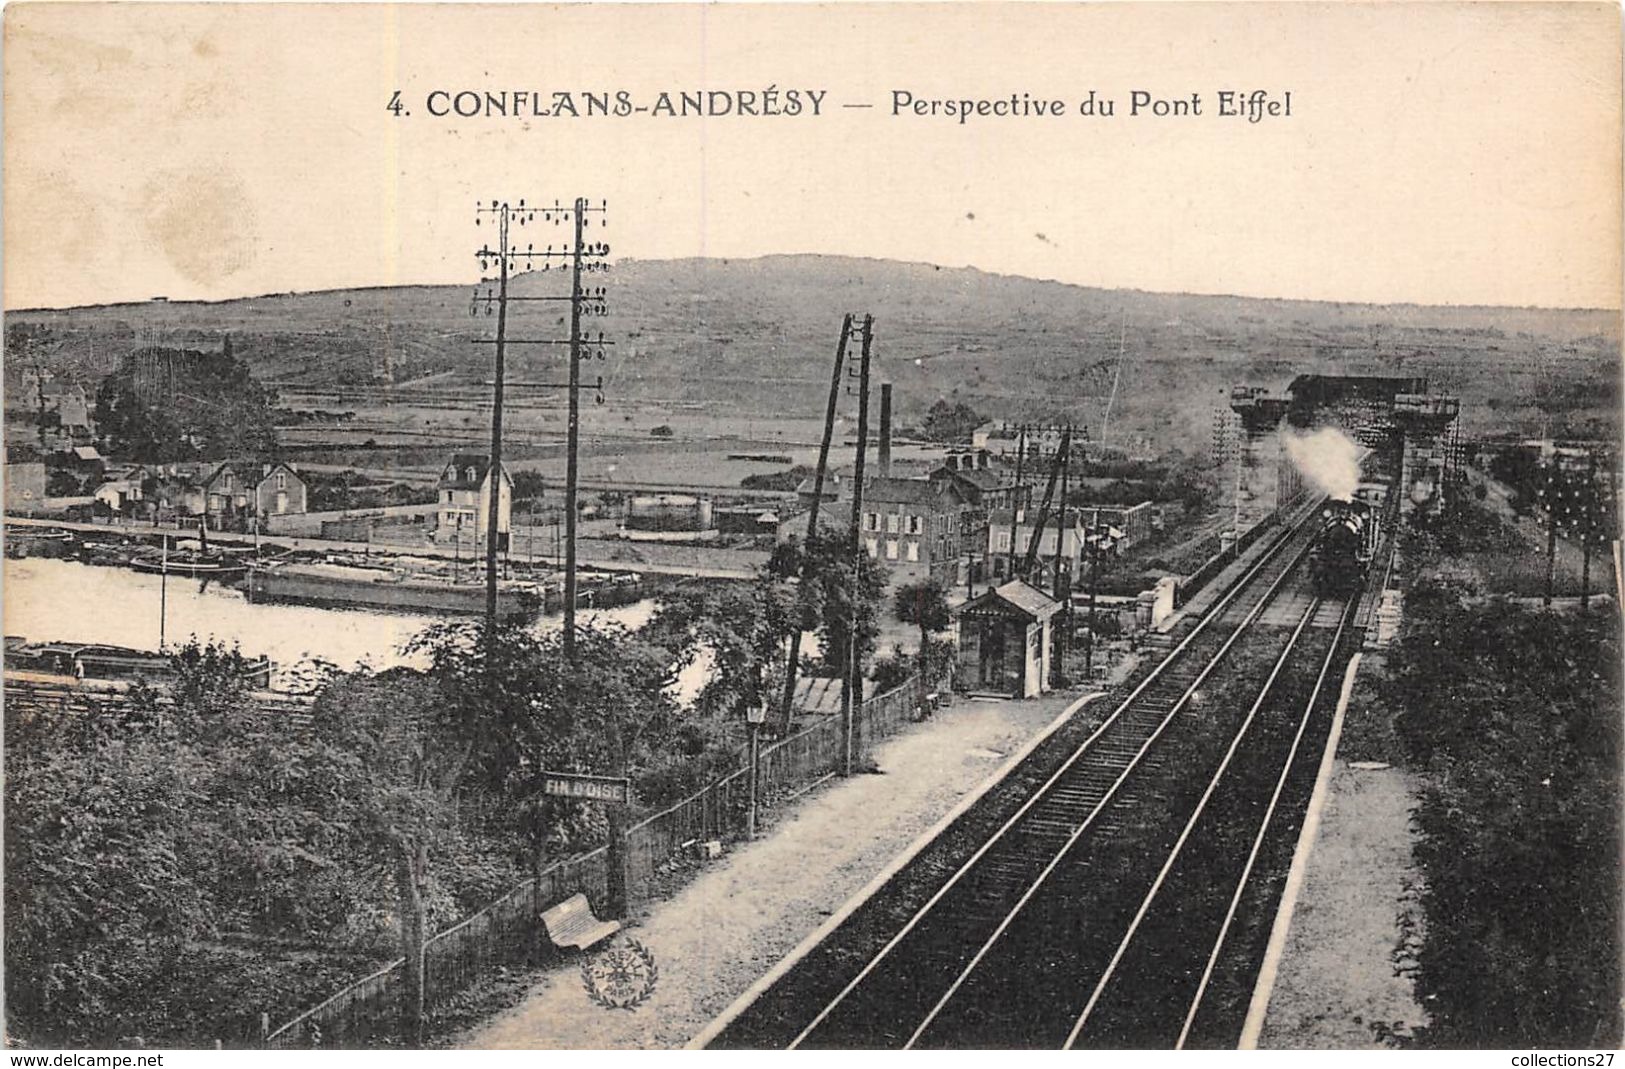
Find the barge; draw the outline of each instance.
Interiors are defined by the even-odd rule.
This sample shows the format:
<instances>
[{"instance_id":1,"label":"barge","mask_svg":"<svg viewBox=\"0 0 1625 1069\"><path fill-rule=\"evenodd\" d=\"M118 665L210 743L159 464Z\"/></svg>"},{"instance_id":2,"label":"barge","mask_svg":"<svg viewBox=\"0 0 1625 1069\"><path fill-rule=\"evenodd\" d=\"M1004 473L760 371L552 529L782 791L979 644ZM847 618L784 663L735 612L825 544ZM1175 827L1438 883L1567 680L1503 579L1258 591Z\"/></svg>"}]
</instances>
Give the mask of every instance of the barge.
<instances>
[{"instance_id":1,"label":"barge","mask_svg":"<svg viewBox=\"0 0 1625 1069\"><path fill-rule=\"evenodd\" d=\"M279 602L412 613L476 615L485 613L486 591L483 581L458 583L438 575L354 564L289 562L251 566L244 587L250 603ZM562 595L556 578L553 582L505 579L498 583L498 612L505 617L520 616L528 618L562 610ZM580 576L577 604L582 607L602 607L632 603L643 597L642 576L627 573Z\"/></svg>"},{"instance_id":2,"label":"barge","mask_svg":"<svg viewBox=\"0 0 1625 1069\"><path fill-rule=\"evenodd\" d=\"M9 686L15 674L43 679L127 683L139 678L160 678L174 675L174 665L170 656L165 653L107 644L58 641L31 643L17 636L5 636L4 665ZM242 677L251 688L269 688L272 665L267 657L244 657L241 668Z\"/></svg>"}]
</instances>

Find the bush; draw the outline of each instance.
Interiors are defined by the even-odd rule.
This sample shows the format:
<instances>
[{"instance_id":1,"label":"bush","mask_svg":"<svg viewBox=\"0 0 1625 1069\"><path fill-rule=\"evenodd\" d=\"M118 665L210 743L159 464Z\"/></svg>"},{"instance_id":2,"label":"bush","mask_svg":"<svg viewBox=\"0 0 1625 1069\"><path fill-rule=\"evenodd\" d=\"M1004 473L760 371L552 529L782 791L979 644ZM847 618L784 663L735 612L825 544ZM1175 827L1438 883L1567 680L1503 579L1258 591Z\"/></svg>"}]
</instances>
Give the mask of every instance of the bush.
<instances>
[{"instance_id":1,"label":"bush","mask_svg":"<svg viewBox=\"0 0 1625 1069\"><path fill-rule=\"evenodd\" d=\"M1542 613L1502 602L1468 602L1468 589L1455 581L1418 582L1407 599L1407 623L1389 656L1390 676L1378 690L1382 705L1399 711L1394 723L1410 763L1423 777L1414 855L1424 874L1425 941L1418 957L1417 990L1431 1014L1422 1042L1436 1047L1613 1046L1618 1044L1620 976L1618 815L1621 700L1619 618L1612 609L1570 614Z\"/></svg>"}]
</instances>

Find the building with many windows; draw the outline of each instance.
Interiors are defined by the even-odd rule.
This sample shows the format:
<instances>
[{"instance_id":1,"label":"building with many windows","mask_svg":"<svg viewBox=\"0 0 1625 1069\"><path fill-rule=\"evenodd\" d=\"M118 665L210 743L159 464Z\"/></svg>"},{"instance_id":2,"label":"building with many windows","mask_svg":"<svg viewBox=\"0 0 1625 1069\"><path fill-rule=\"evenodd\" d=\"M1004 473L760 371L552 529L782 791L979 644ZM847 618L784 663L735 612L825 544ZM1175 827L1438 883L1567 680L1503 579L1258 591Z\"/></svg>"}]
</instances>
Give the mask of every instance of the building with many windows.
<instances>
[{"instance_id":1,"label":"building with many windows","mask_svg":"<svg viewBox=\"0 0 1625 1069\"><path fill-rule=\"evenodd\" d=\"M869 556L887 565L902 582L931 578L949 586L958 583L964 549L962 516L967 504L957 487L946 481L881 477L865 483L860 534Z\"/></svg>"}]
</instances>

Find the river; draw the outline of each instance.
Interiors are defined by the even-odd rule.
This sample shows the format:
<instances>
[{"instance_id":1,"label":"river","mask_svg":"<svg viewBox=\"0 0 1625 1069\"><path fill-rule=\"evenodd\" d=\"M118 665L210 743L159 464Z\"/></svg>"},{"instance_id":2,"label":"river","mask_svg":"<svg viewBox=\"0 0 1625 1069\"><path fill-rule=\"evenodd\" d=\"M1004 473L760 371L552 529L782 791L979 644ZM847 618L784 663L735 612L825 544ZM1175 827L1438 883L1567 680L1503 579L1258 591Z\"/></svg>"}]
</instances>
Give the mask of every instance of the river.
<instances>
[{"instance_id":1,"label":"river","mask_svg":"<svg viewBox=\"0 0 1625 1069\"><path fill-rule=\"evenodd\" d=\"M162 594L165 642L171 647L192 637L237 644L245 655L265 655L284 670L316 658L347 669L362 666L379 669L400 665L423 667L426 657L404 655L401 647L426 627L441 620L468 618L332 609L280 604L250 604L241 591L198 580L170 577ZM64 641L109 644L144 650L160 649L161 576L48 558L4 559L4 633L37 642ZM578 613L583 622L615 622L634 629L650 619L656 603L647 599L633 604ZM709 669L697 663L678 680L678 695L686 700L702 685ZM556 630L563 624L560 616L543 616L534 626L538 634Z\"/></svg>"}]
</instances>

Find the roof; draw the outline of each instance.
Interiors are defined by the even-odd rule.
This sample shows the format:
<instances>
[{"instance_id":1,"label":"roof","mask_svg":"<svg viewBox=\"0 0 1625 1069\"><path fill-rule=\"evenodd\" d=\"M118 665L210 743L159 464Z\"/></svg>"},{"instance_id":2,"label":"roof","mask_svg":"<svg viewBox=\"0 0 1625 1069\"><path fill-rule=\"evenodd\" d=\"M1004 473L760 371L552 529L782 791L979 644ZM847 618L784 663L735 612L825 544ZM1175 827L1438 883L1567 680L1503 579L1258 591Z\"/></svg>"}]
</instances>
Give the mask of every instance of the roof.
<instances>
[{"instance_id":1,"label":"roof","mask_svg":"<svg viewBox=\"0 0 1625 1069\"><path fill-rule=\"evenodd\" d=\"M962 614L995 611L1004 606L1035 622L1046 621L1061 609L1061 604L1033 586L1020 579L1014 579L998 587L988 591L962 606L958 612Z\"/></svg>"},{"instance_id":2,"label":"roof","mask_svg":"<svg viewBox=\"0 0 1625 1069\"><path fill-rule=\"evenodd\" d=\"M983 491L1011 488L1017 485L1014 471L1003 466L965 469L954 469L943 466L933 472L933 479L945 475L953 479L964 481Z\"/></svg>"},{"instance_id":3,"label":"roof","mask_svg":"<svg viewBox=\"0 0 1625 1069\"><path fill-rule=\"evenodd\" d=\"M76 458L83 461L97 461L102 459L97 449L93 446L75 446L72 451Z\"/></svg>"},{"instance_id":4,"label":"roof","mask_svg":"<svg viewBox=\"0 0 1625 1069\"><path fill-rule=\"evenodd\" d=\"M490 464L489 454L455 453L442 473L437 486L441 489L476 490L485 482ZM466 474L471 467L475 474L474 479L469 480ZM511 477L503 470L504 478L511 482Z\"/></svg>"},{"instance_id":5,"label":"roof","mask_svg":"<svg viewBox=\"0 0 1625 1069\"><path fill-rule=\"evenodd\" d=\"M821 495L823 499L838 499L841 495L844 485L838 474L832 473L826 476L825 482ZM795 492L799 495L810 495L814 493L815 476L806 476L797 486Z\"/></svg>"},{"instance_id":6,"label":"roof","mask_svg":"<svg viewBox=\"0 0 1625 1069\"><path fill-rule=\"evenodd\" d=\"M202 479L202 486L206 487L212 487L216 480L226 474L241 476L241 470L238 465L231 462L224 462L219 465ZM243 485L247 486L257 482L257 478L241 479Z\"/></svg>"},{"instance_id":7,"label":"roof","mask_svg":"<svg viewBox=\"0 0 1625 1069\"><path fill-rule=\"evenodd\" d=\"M819 511L817 523L818 529L840 532L846 528L850 521L850 509L835 511L827 505ZM804 508L781 515L777 522L785 526L791 536L804 535L810 509Z\"/></svg>"},{"instance_id":8,"label":"roof","mask_svg":"<svg viewBox=\"0 0 1625 1069\"><path fill-rule=\"evenodd\" d=\"M797 679L795 696L792 703L793 707L807 713L840 713L842 682L839 677L812 677L802 676ZM863 682L865 701L874 694L874 682L866 678Z\"/></svg>"},{"instance_id":9,"label":"roof","mask_svg":"<svg viewBox=\"0 0 1625 1069\"><path fill-rule=\"evenodd\" d=\"M1013 509L1005 508L994 508L987 511L989 525L1008 527L1011 522ZM1088 517L1082 515L1076 507L1069 505L1066 510L1066 525L1070 528L1088 527ZM1040 510L1036 508L1026 508L1018 524L1019 528L1030 528L1037 518ZM1061 510L1058 504L1053 504L1045 520L1045 530L1054 528L1060 518Z\"/></svg>"},{"instance_id":10,"label":"roof","mask_svg":"<svg viewBox=\"0 0 1625 1069\"><path fill-rule=\"evenodd\" d=\"M904 504L938 507L944 503L958 503L959 497L948 484L922 479L909 479L886 477L878 477L867 482L864 493L865 501L871 503Z\"/></svg>"},{"instance_id":11,"label":"roof","mask_svg":"<svg viewBox=\"0 0 1625 1069\"><path fill-rule=\"evenodd\" d=\"M261 465L261 475L258 481L262 483L279 471L284 471L302 482L302 478L295 467L285 461L277 461L273 462L267 462Z\"/></svg>"}]
</instances>

